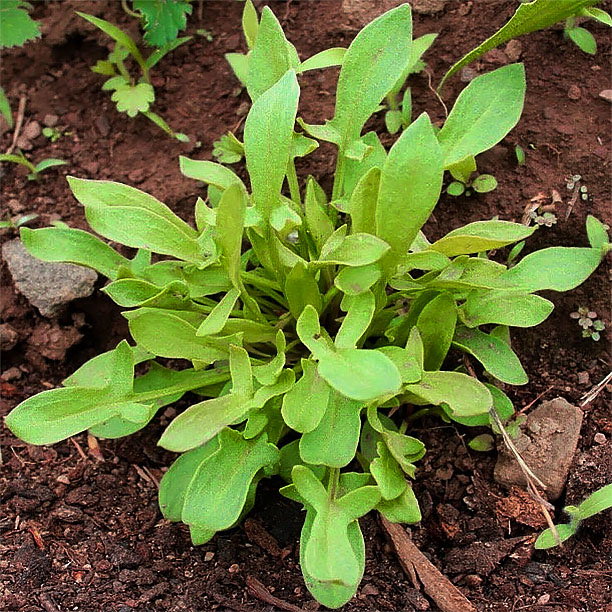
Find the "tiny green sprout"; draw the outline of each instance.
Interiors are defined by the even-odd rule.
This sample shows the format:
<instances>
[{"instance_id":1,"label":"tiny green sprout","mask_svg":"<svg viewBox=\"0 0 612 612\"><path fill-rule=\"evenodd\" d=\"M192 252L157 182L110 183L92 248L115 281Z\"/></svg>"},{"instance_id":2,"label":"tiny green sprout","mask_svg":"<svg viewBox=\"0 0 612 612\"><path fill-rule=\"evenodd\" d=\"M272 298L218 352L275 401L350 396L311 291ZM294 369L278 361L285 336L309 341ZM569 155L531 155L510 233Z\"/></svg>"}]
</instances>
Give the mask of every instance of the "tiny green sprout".
<instances>
[{"instance_id":1,"label":"tiny green sprout","mask_svg":"<svg viewBox=\"0 0 612 612\"><path fill-rule=\"evenodd\" d=\"M602 487L593 493L577 506L566 506L563 510L570 517L570 522L566 524L555 525L556 535L550 527L539 535L534 545L535 549L548 549L559 545L577 533L582 521L594 515L602 512L612 507L612 483Z\"/></svg>"},{"instance_id":2,"label":"tiny green sprout","mask_svg":"<svg viewBox=\"0 0 612 612\"><path fill-rule=\"evenodd\" d=\"M578 325L582 328L582 337L586 338L590 338L595 341L599 341L601 336L600 332L604 331L606 327L605 323L599 319L597 313L585 307L579 307L577 311L570 313L570 318L577 320Z\"/></svg>"},{"instance_id":3,"label":"tiny green sprout","mask_svg":"<svg viewBox=\"0 0 612 612\"><path fill-rule=\"evenodd\" d=\"M490 434L480 434L468 442L468 446L473 450L480 452L487 452L492 450L495 448L494 439Z\"/></svg>"},{"instance_id":4,"label":"tiny green sprout","mask_svg":"<svg viewBox=\"0 0 612 612\"><path fill-rule=\"evenodd\" d=\"M223 163L230 164L239 162L244 157L244 145L235 136L232 132L228 132L213 143L213 155L219 163Z\"/></svg>"},{"instance_id":5,"label":"tiny green sprout","mask_svg":"<svg viewBox=\"0 0 612 612\"><path fill-rule=\"evenodd\" d=\"M210 30L204 29L199 29L195 31L197 35L202 37L208 42L213 42L214 38L213 34Z\"/></svg>"},{"instance_id":6,"label":"tiny green sprout","mask_svg":"<svg viewBox=\"0 0 612 612\"><path fill-rule=\"evenodd\" d=\"M28 180L39 180L41 173L50 168L66 164L67 162L63 160L54 158L48 158L41 161L35 165L19 150L18 154L0 154L0 162L7 162L19 164L27 168L30 172L27 176Z\"/></svg>"},{"instance_id":7,"label":"tiny green sprout","mask_svg":"<svg viewBox=\"0 0 612 612\"><path fill-rule=\"evenodd\" d=\"M68 136L72 134L72 132L66 131L62 131L55 127L44 127L42 130L42 134L47 138L53 143L60 139L63 136Z\"/></svg>"},{"instance_id":8,"label":"tiny green sprout","mask_svg":"<svg viewBox=\"0 0 612 612\"><path fill-rule=\"evenodd\" d=\"M0 229L9 229L16 230L25 225L31 221L38 218L39 214L34 213L23 215L19 215L11 218L8 214L5 219L0 221Z\"/></svg>"},{"instance_id":9,"label":"tiny green sprout","mask_svg":"<svg viewBox=\"0 0 612 612\"><path fill-rule=\"evenodd\" d=\"M165 55L191 39L191 37L176 38L175 36L157 48L145 59L135 42L127 33L111 23L98 17L77 11L78 15L98 28L112 38L115 42L114 48L109 54L106 60L99 60L90 70L108 77L102 86L103 91L112 91L111 100L116 103L118 112L123 112L132 118L141 113L170 136L182 142L188 142L189 138L184 134L172 130L165 120L151 110L151 106L155 100L155 92L150 79L150 71ZM169 7L180 2L139 2L137 7L147 19L154 19L149 12L155 6ZM139 68L140 76L133 76L125 63L129 58ZM136 9L137 0L134 3Z\"/></svg>"},{"instance_id":10,"label":"tiny green sprout","mask_svg":"<svg viewBox=\"0 0 612 612\"><path fill-rule=\"evenodd\" d=\"M557 218L555 214L551 212L541 212L539 208L535 211L530 212L529 217L533 220L536 225L541 226L550 227L557 223Z\"/></svg>"},{"instance_id":11,"label":"tiny green sprout","mask_svg":"<svg viewBox=\"0 0 612 612\"><path fill-rule=\"evenodd\" d=\"M524 149L518 145L516 145L515 148L515 153L518 165L521 166L525 164L526 162L526 155Z\"/></svg>"},{"instance_id":12,"label":"tiny green sprout","mask_svg":"<svg viewBox=\"0 0 612 612\"><path fill-rule=\"evenodd\" d=\"M474 192L479 193L487 193L492 191L497 188L498 184L496 179L493 175L487 174L483 174L472 179L468 178L465 182L458 180L452 181L447 188L447 193L452 196L457 196L464 195L468 197Z\"/></svg>"}]
</instances>

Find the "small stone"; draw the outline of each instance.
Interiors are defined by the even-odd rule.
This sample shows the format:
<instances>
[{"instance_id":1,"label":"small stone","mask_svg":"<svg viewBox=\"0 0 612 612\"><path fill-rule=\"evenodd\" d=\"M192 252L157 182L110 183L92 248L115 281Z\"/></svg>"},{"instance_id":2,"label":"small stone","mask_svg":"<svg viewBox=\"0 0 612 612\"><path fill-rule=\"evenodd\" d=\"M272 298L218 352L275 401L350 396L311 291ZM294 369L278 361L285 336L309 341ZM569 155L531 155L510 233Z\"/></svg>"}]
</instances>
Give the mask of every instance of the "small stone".
<instances>
[{"instance_id":1,"label":"small stone","mask_svg":"<svg viewBox=\"0 0 612 612\"><path fill-rule=\"evenodd\" d=\"M33 143L22 134L23 135L20 135L16 142L16 146L20 149L24 151L31 151L34 147Z\"/></svg>"},{"instance_id":2,"label":"small stone","mask_svg":"<svg viewBox=\"0 0 612 612\"><path fill-rule=\"evenodd\" d=\"M101 135L105 137L110 133L110 123L105 115L101 115L96 118L95 123L98 130Z\"/></svg>"},{"instance_id":3,"label":"small stone","mask_svg":"<svg viewBox=\"0 0 612 612\"><path fill-rule=\"evenodd\" d=\"M39 310L42 316L52 318L62 313L68 303L79 298L88 297L93 291L97 277L97 273L91 269L71 264L44 262L31 256L18 238L4 244L2 248L2 253L17 290L25 296L31 304Z\"/></svg>"},{"instance_id":4,"label":"small stone","mask_svg":"<svg viewBox=\"0 0 612 612\"><path fill-rule=\"evenodd\" d=\"M465 83L471 82L474 78L478 76L478 72L474 68L467 66L460 71L460 80Z\"/></svg>"},{"instance_id":5,"label":"small stone","mask_svg":"<svg viewBox=\"0 0 612 612\"><path fill-rule=\"evenodd\" d=\"M522 54L522 44L520 40L516 39L512 39L505 47L504 52L508 59L512 62L517 62L520 58Z\"/></svg>"},{"instance_id":6,"label":"small stone","mask_svg":"<svg viewBox=\"0 0 612 612\"><path fill-rule=\"evenodd\" d=\"M599 93L599 97L611 103L612 103L612 89L607 89L609 90L604 90Z\"/></svg>"},{"instance_id":7,"label":"small stone","mask_svg":"<svg viewBox=\"0 0 612 612\"><path fill-rule=\"evenodd\" d=\"M604 433L599 432L595 434L594 438L594 442L597 444L602 445L606 443L607 439Z\"/></svg>"},{"instance_id":8,"label":"small stone","mask_svg":"<svg viewBox=\"0 0 612 612\"><path fill-rule=\"evenodd\" d=\"M40 136L42 130L40 124L36 121L31 121L24 127L22 131L22 135L25 139L29 140L33 140L39 136Z\"/></svg>"},{"instance_id":9,"label":"small stone","mask_svg":"<svg viewBox=\"0 0 612 612\"><path fill-rule=\"evenodd\" d=\"M10 324L5 323L0 325L0 350L5 351L10 351L17 343L19 339L19 335Z\"/></svg>"},{"instance_id":10,"label":"small stone","mask_svg":"<svg viewBox=\"0 0 612 612\"><path fill-rule=\"evenodd\" d=\"M494 48L484 54L482 58L484 62L495 64L503 65L508 63L508 58L503 51L497 48Z\"/></svg>"},{"instance_id":11,"label":"small stone","mask_svg":"<svg viewBox=\"0 0 612 612\"><path fill-rule=\"evenodd\" d=\"M482 584L483 580L481 577L475 574L469 574L465 576L465 582L468 586L472 587L476 587Z\"/></svg>"},{"instance_id":12,"label":"small stone","mask_svg":"<svg viewBox=\"0 0 612 612\"><path fill-rule=\"evenodd\" d=\"M576 101L580 99L582 94L580 89L576 84L572 84L569 89L567 94L569 99Z\"/></svg>"},{"instance_id":13,"label":"small stone","mask_svg":"<svg viewBox=\"0 0 612 612\"><path fill-rule=\"evenodd\" d=\"M98 172L100 168L100 164L99 162L94 160L95 161L83 162L81 166L88 174L92 175L96 175Z\"/></svg>"},{"instance_id":14,"label":"small stone","mask_svg":"<svg viewBox=\"0 0 612 612\"><path fill-rule=\"evenodd\" d=\"M204 560L205 562L209 562L214 558L215 554L214 552L209 551L207 552L206 552L204 556Z\"/></svg>"},{"instance_id":15,"label":"small stone","mask_svg":"<svg viewBox=\"0 0 612 612\"><path fill-rule=\"evenodd\" d=\"M589 372L585 371L578 373L578 384L581 385L585 385L585 386L590 384L590 377Z\"/></svg>"},{"instance_id":16,"label":"small stone","mask_svg":"<svg viewBox=\"0 0 612 612\"><path fill-rule=\"evenodd\" d=\"M22 374L21 370L16 367L9 368L0 375L0 379L4 382L9 382L21 378Z\"/></svg>"},{"instance_id":17,"label":"small stone","mask_svg":"<svg viewBox=\"0 0 612 612\"><path fill-rule=\"evenodd\" d=\"M236 115L240 117L246 116L248 113L250 108L250 104L245 101L241 103L236 111Z\"/></svg>"},{"instance_id":18,"label":"small stone","mask_svg":"<svg viewBox=\"0 0 612 612\"><path fill-rule=\"evenodd\" d=\"M139 168L129 172L127 176L129 181L136 184L140 184L144 181L146 177L144 169Z\"/></svg>"},{"instance_id":19,"label":"small stone","mask_svg":"<svg viewBox=\"0 0 612 612\"><path fill-rule=\"evenodd\" d=\"M413 0L412 5L412 10L416 13L424 15L432 15L442 11L449 0Z\"/></svg>"},{"instance_id":20,"label":"small stone","mask_svg":"<svg viewBox=\"0 0 612 612\"><path fill-rule=\"evenodd\" d=\"M234 574L239 572L240 570L240 568L238 564L234 563L228 568L228 572L231 574Z\"/></svg>"},{"instance_id":21,"label":"small stone","mask_svg":"<svg viewBox=\"0 0 612 612\"><path fill-rule=\"evenodd\" d=\"M12 213L17 214L23 212L25 209L25 207L19 200L15 199L10 199L7 203L8 208L10 209Z\"/></svg>"},{"instance_id":22,"label":"small stone","mask_svg":"<svg viewBox=\"0 0 612 612\"><path fill-rule=\"evenodd\" d=\"M63 522L72 523L78 522L82 519L84 512L78 508L67 506L61 506L52 512L52 516L58 519Z\"/></svg>"},{"instance_id":23,"label":"small stone","mask_svg":"<svg viewBox=\"0 0 612 612\"><path fill-rule=\"evenodd\" d=\"M546 605L549 601L551 596L547 592L539 597L537 601L537 605Z\"/></svg>"},{"instance_id":24,"label":"small stone","mask_svg":"<svg viewBox=\"0 0 612 612\"><path fill-rule=\"evenodd\" d=\"M47 127L54 127L58 124L59 120L58 116L54 114L46 114L43 119L43 124Z\"/></svg>"},{"instance_id":25,"label":"small stone","mask_svg":"<svg viewBox=\"0 0 612 612\"><path fill-rule=\"evenodd\" d=\"M55 480L61 484L68 485L70 484L70 480L67 475L63 474L55 478L57 479Z\"/></svg>"}]
</instances>

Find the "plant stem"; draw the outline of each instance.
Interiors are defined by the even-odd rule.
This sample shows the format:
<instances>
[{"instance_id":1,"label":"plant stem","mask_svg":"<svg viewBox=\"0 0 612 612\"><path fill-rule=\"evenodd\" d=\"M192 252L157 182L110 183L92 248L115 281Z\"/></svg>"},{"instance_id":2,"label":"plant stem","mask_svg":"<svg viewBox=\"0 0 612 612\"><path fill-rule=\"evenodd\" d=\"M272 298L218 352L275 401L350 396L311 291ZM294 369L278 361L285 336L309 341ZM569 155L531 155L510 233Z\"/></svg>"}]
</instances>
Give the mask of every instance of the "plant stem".
<instances>
[{"instance_id":1,"label":"plant stem","mask_svg":"<svg viewBox=\"0 0 612 612\"><path fill-rule=\"evenodd\" d=\"M332 192L332 201L339 199L342 195L344 186L345 170L345 157L341 148L338 153L338 155L334 177L334 180Z\"/></svg>"},{"instance_id":2,"label":"plant stem","mask_svg":"<svg viewBox=\"0 0 612 612\"><path fill-rule=\"evenodd\" d=\"M292 200L297 203L300 207L302 206L301 195L296 171L294 158L292 157L289 161L286 174L290 192Z\"/></svg>"},{"instance_id":3,"label":"plant stem","mask_svg":"<svg viewBox=\"0 0 612 612\"><path fill-rule=\"evenodd\" d=\"M115 63L120 73L128 82L132 83L132 79L127 69L126 68L123 60L118 59Z\"/></svg>"},{"instance_id":4,"label":"plant stem","mask_svg":"<svg viewBox=\"0 0 612 612\"><path fill-rule=\"evenodd\" d=\"M335 499L339 483L340 469L338 468L331 468L330 472L329 487L328 491L331 499L333 500Z\"/></svg>"},{"instance_id":5,"label":"plant stem","mask_svg":"<svg viewBox=\"0 0 612 612\"><path fill-rule=\"evenodd\" d=\"M125 13L133 17L140 19L141 15L138 13L130 9L127 4L127 0L121 0L121 6Z\"/></svg>"}]
</instances>

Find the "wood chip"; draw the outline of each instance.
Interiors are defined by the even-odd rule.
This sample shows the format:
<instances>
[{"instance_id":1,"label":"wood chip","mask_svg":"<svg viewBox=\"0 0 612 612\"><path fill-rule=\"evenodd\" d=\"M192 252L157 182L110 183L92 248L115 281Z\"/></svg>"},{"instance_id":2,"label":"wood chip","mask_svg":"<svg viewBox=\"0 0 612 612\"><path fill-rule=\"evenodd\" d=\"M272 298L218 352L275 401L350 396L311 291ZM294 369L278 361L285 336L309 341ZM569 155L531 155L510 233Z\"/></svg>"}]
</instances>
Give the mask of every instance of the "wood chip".
<instances>
[{"instance_id":1,"label":"wood chip","mask_svg":"<svg viewBox=\"0 0 612 612\"><path fill-rule=\"evenodd\" d=\"M454 585L432 564L414 544L402 526L398 524L391 523L381 516L380 518L382 526L393 544L402 567L414 582L417 574L427 595L435 602L442 612L476 612L476 609L455 585Z\"/></svg>"},{"instance_id":2,"label":"wood chip","mask_svg":"<svg viewBox=\"0 0 612 612\"><path fill-rule=\"evenodd\" d=\"M255 578L249 575L246 579L246 582L249 593L258 599L277 608L291 612L304 612L303 609L294 605L279 599L271 594L264 585Z\"/></svg>"}]
</instances>

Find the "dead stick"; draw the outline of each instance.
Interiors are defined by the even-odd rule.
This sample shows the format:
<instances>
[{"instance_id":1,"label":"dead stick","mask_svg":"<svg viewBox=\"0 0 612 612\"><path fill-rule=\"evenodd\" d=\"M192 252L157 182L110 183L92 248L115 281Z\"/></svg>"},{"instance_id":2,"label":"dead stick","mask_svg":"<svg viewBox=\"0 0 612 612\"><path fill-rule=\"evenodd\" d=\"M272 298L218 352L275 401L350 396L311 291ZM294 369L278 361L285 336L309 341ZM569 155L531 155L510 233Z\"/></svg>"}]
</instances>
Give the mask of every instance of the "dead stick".
<instances>
[{"instance_id":1,"label":"dead stick","mask_svg":"<svg viewBox=\"0 0 612 612\"><path fill-rule=\"evenodd\" d=\"M59 608L56 605L53 601L50 596L43 592L39 597L39 602L46 612L60 612Z\"/></svg>"},{"instance_id":2,"label":"dead stick","mask_svg":"<svg viewBox=\"0 0 612 612\"><path fill-rule=\"evenodd\" d=\"M380 520L383 528L391 540L398 556L401 565L405 572L411 576L416 572L427 594L443 612L476 612L476 609L457 587L450 582L423 554L412 541L402 526L398 524L391 523L381 516Z\"/></svg>"},{"instance_id":3,"label":"dead stick","mask_svg":"<svg viewBox=\"0 0 612 612\"><path fill-rule=\"evenodd\" d=\"M294 605L279 599L271 594L264 585L252 576L248 575L246 579L247 588L252 595L258 599L266 603L289 612L304 612L304 610Z\"/></svg>"},{"instance_id":4,"label":"dead stick","mask_svg":"<svg viewBox=\"0 0 612 612\"><path fill-rule=\"evenodd\" d=\"M8 149L7 148L6 155L11 154L15 147L20 133L24 118L26 102L26 95L22 93L19 101L17 117L15 125L15 129L13 135L12 143Z\"/></svg>"}]
</instances>

